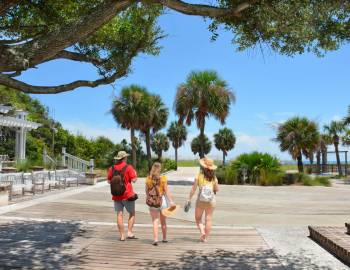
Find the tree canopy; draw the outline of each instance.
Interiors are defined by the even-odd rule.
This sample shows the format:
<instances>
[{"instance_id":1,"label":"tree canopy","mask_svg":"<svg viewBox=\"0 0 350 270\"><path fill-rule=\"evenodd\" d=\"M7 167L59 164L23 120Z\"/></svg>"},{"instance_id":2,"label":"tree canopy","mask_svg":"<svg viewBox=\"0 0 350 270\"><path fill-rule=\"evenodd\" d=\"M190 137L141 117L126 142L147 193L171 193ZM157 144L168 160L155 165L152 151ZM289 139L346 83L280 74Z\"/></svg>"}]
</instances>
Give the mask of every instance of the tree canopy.
<instances>
[{"instance_id":1,"label":"tree canopy","mask_svg":"<svg viewBox=\"0 0 350 270\"><path fill-rule=\"evenodd\" d=\"M133 58L142 53L156 55L161 51L157 41L165 36L157 24L158 18L167 8L187 15L200 16L206 19L213 40L217 39L220 28L233 33L232 43L240 51L256 47L261 48L267 47L278 53L291 56L298 53L313 52L320 56L329 51L338 49L340 45L348 42L350 35L349 19L350 3L346 0L329 1L325 0L215 0L210 4L187 2L179 0L70 0L62 1L48 0L44 1L34 0L3 0L0 4L0 84L28 93L56 93L73 90L79 87L96 87L103 84L109 84L129 73ZM24 82L18 77L22 72L36 68L42 63L62 59L90 63L96 67L99 78L94 80L79 80L56 86L35 86Z\"/></svg>"}]
</instances>

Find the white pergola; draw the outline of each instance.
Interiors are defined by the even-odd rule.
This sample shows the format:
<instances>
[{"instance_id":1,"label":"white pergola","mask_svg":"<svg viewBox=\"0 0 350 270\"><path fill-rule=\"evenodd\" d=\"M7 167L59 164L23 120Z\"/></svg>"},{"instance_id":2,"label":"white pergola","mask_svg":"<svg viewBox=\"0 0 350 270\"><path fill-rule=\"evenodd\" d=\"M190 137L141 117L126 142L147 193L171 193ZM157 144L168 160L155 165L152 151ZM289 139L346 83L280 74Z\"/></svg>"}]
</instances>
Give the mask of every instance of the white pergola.
<instances>
[{"instance_id":1,"label":"white pergola","mask_svg":"<svg viewBox=\"0 0 350 270\"><path fill-rule=\"evenodd\" d=\"M25 159L26 155L26 133L31 130L36 129L41 126L40 124L25 120L28 113L22 110L15 110L15 116L6 116L7 113L13 109L12 107L0 105L0 126L10 127L16 129L16 141L15 156L16 160L21 160Z\"/></svg>"}]
</instances>

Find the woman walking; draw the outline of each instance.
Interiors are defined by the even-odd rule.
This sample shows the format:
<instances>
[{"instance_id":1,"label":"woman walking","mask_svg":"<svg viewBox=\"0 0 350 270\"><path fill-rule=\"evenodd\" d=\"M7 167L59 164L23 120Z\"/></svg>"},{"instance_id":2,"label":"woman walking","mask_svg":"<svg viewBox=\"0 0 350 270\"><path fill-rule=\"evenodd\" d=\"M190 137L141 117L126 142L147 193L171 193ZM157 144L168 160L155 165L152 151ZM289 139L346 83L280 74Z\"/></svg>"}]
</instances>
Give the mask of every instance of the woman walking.
<instances>
[{"instance_id":1,"label":"woman walking","mask_svg":"<svg viewBox=\"0 0 350 270\"><path fill-rule=\"evenodd\" d=\"M146 179L146 195L147 197L146 202L149 207L150 214L152 219L153 227L153 234L154 240L153 245L156 246L158 245L158 233L159 219L161 226L163 239L162 240L163 243L167 243L167 231L166 216L162 215L162 210L170 206L175 206L167 185L167 181L166 176L161 176L161 165L159 162L155 162L152 167L149 175Z\"/></svg>"},{"instance_id":2,"label":"woman walking","mask_svg":"<svg viewBox=\"0 0 350 270\"><path fill-rule=\"evenodd\" d=\"M215 195L219 190L218 185L218 181L215 175L215 171L217 167L211 159L205 157L200 160L200 173L196 177L190 193L188 203L187 201L187 206L189 206L192 198L196 191L198 186L199 190L195 210L195 218L197 226L200 232L200 242L207 242L211 230L212 224L212 218L213 214L216 204L216 200ZM205 213L205 227L203 224L202 219Z\"/></svg>"}]
</instances>

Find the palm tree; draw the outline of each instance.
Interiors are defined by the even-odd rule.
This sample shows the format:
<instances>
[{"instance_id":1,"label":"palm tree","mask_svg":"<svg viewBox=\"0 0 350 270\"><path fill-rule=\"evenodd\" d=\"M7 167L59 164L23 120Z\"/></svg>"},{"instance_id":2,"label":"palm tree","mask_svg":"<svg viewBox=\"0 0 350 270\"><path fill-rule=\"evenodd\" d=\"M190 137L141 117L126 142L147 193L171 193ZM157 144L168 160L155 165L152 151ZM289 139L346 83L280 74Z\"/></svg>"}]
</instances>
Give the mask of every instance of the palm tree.
<instances>
[{"instance_id":1,"label":"palm tree","mask_svg":"<svg viewBox=\"0 0 350 270\"><path fill-rule=\"evenodd\" d=\"M205 137L201 138L201 135L198 135L200 136L194 138L191 143L191 149L194 154L199 154L203 151L202 153L205 155L209 153L211 149L211 143L206 135L202 135ZM201 143L204 141L204 144Z\"/></svg>"},{"instance_id":2,"label":"palm tree","mask_svg":"<svg viewBox=\"0 0 350 270\"><path fill-rule=\"evenodd\" d=\"M227 152L233 149L235 145L236 141L236 138L232 130L228 128L223 128L222 130L221 128L217 134L214 134L214 140L215 146L218 150L223 152L223 165L225 165L225 157L227 156Z\"/></svg>"},{"instance_id":3,"label":"palm tree","mask_svg":"<svg viewBox=\"0 0 350 270\"><path fill-rule=\"evenodd\" d=\"M175 121L171 123L169 128L167 132L167 135L170 140L172 143L172 145L175 150L175 157L176 169L177 171L178 153L178 148L182 146L184 142L187 138L187 131L185 126Z\"/></svg>"},{"instance_id":4,"label":"palm tree","mask_svg":"<svg viewBox=\"0 0 350 270\"><path fill-rule=\"evenodd\" d=\"M316 151L317 167L317 173L325 173L327 170L327 161L328 149L328 145L331 144L331 138L326 134L320 134Z\"/></svg>"},{"instance_id":5,"label":"palm tree","mask_svg":"<svg viewBox=\"0 0 350 270\"><path fill-rule=\"evenodd\" d=\"M140 105L141 109L140 116L140 131L144 134L146 145L146 149L149 169L151 169L152 164L151 155L151 131L155 133L164 127L165 127L169 113L168 109L162 101L160 95L149 95L145 97Z\"/></svg>"},{"instance_id":6,"label":"palm tree","mask_svg":"<svg viewBox=\"0 0 350 270\"><path fill-rule=\"evenodd\" d=\"M229 90L226 82L220 78L215 71L204 71L200 72L191 72L187 78L186 82L178 86L174 107L176 113L179 117L179 122L182 123L185 121L187 125L191 125L192 121L196 120L197 127L200 129L200 150L199 154L202 159L204 156L204 149L205 145L204 136L205 122L207 117L212 116L224 124L229 112L230 106L235 100L234 94Z\"/></svg>"},{"instance_id":7,"label":"palm tree","mask_svg":"<svg viewBox=\"0 0 350 270\"><path fill-rule=\"evenodd\" d=\"M116 98L113 102L111 111L116 121L122 128L130 130L132 151L132 162L135 169L137 164L136 154L136 150L137 152L135 141L136 143L135 130L139 129L141 108L141 104L144 97L148 95L147 90L143 87L136 85L132 85L122 88L120 96Z\"/></svg>"},{"instance_id":8,"label":"palm tree","mask_svg":"<svg viewBox=\"0 0 350 270\"><path fill-rule=\"evenodd\" d=\"M325 125L324 128L325 132L332 138L332 140L335 150L337 164L339 175L341 176L343 175L342 171L340 158L339 153L339 145L341 138L341 137L345 130L345 125L343 121L332 121L329 125Z\"/></svg>"},{"instance_id":9,"label":"palm tree","mask_svg":"<svg viewBox=\"0 0 350 270\"><path fill-rule=\"evenodd\" d=\"M346 129L344 133L344 137L343 135L342 140L344 146L350 146L350 129Z\"/></svg>"},{"instance_id":10,"label":"palm tree","mask_svg":"<svg viewBox=\"0 0 350 270\"><path fill-rule=\"evenodd\" d=\"M344 124L346 125L350 125L350 105L348 108L348 113L346 117L344 119Z\"/></svg>"},{"instance_id":11,"label":"palm tree","mask_svg":"<svg viewBox=\"0 0 350 270\"><path fill-rule=\"evenodd\" d=\"M152 150L157 154L159 162L160 160L161 162L163 150L165 153L169 148L169 142L167 136L164 134L159 132L159 133L154 134L152 139L151 146Z\"/></svg>"},{"instance_id":12,"label":"palm tree","mask_svg":"<svg viewBox=\"0 0 350 270\"><path fill-rule=\"evenodd\" d=\"M279 125L277 135L275 139L279 144L281 151L287 151L291 154L292 158L298 162L298 169L300 173L304 172L302 157L304 155L309 159L310 153L314 152L317 147L319 134L318 129L316 123L304 117L295 117L288 120L284 123Z\"/></svg>"}]
</instances>

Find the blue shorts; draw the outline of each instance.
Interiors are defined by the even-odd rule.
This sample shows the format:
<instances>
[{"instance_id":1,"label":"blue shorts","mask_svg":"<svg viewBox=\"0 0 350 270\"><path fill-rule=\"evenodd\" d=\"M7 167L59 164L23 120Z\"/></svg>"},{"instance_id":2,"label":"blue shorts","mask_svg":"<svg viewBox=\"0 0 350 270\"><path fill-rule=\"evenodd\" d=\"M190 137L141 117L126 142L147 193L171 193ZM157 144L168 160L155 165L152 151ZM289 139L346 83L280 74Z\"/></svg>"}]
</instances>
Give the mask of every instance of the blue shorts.
<instances>
[{"instance_id":1,"label":"blue shorts","mask_svg":"<svg viewBox=\"0 0 350 270\"><path fill-rule=\"evenodd\" d=\"M135 214L135 201L131 201L123 200L121 201L114 201L114 206L115 212L123 212L124 208L126 209L129 214Z\"/></svg>"}]
</instances>

